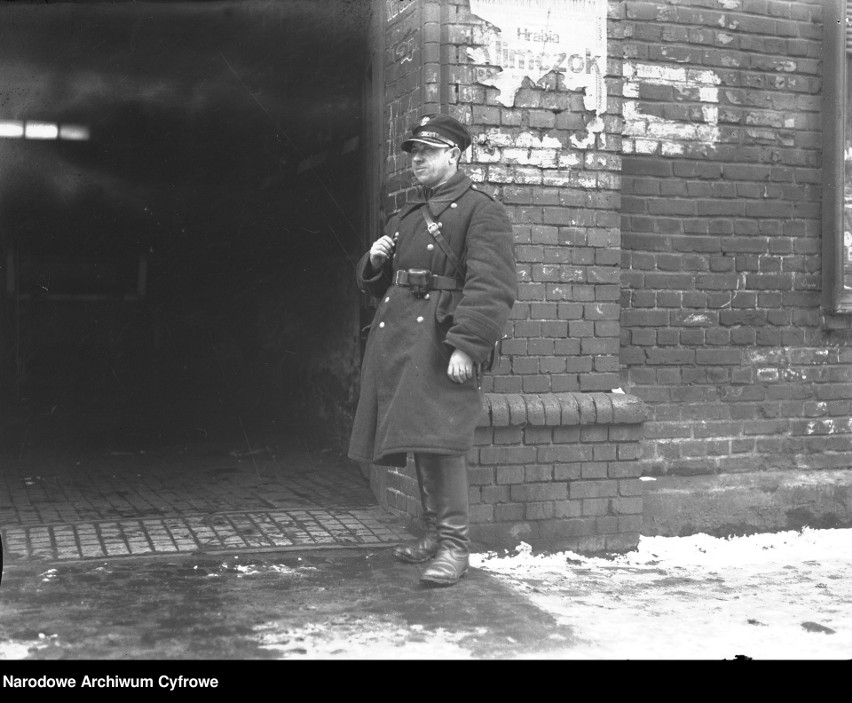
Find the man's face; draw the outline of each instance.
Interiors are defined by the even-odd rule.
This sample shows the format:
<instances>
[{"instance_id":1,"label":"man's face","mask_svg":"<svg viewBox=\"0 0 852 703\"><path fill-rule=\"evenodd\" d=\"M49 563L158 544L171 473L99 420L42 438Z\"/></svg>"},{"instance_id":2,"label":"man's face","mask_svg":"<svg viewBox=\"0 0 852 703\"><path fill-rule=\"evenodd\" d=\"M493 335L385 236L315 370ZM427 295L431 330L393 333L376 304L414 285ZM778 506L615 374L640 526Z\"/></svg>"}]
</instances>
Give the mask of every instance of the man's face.
<instances>
[{"instance_id":1,"label":"man's face","mask_svg":"<svg viewBox=\"0 0 852 703\"><path fill-rule=\"evenodd\" d=\"M420 143L414 143L409 153L413 175L420 184L429 187L433 187L447 180L455 171L457 167L457 162L454 152L456 147L438 147Z\"/></svg>"}]
</instances>

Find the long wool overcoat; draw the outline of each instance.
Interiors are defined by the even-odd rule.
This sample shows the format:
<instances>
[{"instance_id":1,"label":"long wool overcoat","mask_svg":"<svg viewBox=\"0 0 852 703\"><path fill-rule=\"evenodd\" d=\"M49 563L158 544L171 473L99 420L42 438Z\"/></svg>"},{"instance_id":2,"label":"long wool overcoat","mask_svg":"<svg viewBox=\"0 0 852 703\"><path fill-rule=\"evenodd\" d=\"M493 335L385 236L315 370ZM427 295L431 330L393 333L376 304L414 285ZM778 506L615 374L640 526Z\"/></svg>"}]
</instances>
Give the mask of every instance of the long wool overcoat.
<instances>
[{"instance_id":1,"label":"long wool overcoat","mask_svg":"<svg viewBox=\"0 0 852 703\"><path fill-rule=\"evenodd\" d=\"M463 454L472 447L474 432L482 410L482 397L476 379L456 384L446 374L453 349L465 351L477 364L486 360L502 334L517 295L517 286L512 227L504 206L482 191L460 170L449 181L435 188L426 200L421 193L390 218L384 232L397 240L394 255L378 272L372 270L367 252L355 267L359 288L379 299L367 341L361 373L360 395L349 446L349 456L355 460L393 466L405 466L407 453ZM392 284L396 270L428 269L434 274L455 278L464 284L459 291L434 290L424 297L414 296L409 288ZM443 236L458 258L462 271L457 271L427 229L422 207L428 207Z\"/></svg>"}]
</instances>

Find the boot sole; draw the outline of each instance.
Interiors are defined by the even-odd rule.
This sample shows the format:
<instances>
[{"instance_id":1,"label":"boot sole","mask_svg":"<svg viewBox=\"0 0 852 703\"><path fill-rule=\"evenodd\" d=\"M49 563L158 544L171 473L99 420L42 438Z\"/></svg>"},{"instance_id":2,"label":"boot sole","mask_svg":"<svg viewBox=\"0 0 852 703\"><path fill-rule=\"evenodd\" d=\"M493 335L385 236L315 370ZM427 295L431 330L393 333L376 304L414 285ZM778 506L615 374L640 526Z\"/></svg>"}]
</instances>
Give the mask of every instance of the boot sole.
<instances>
[{"instance_id":1,"label":"boot sole","mask_svg":"<svg viewBox=\"0 0 852 703\"><path fill-rule=\"evenodd\" d=\"M454 585L460 581L467 573L466 570L455 579L447 579L439 577L421 577L420 579L421 583L439 586L449 586Z\"/></svg>"},{"instance_id":2,"label":"boot sole","mask_svg":"<svg viewBox=\"0 0 852 703\"><path fill-rule=\"evenodd\" d=\"M398 560L405 563L424 563L433 559L434 555L427 556L419 559L410 557L404 554L392 552L392 556Z\"/></svg>"}]
</instances>

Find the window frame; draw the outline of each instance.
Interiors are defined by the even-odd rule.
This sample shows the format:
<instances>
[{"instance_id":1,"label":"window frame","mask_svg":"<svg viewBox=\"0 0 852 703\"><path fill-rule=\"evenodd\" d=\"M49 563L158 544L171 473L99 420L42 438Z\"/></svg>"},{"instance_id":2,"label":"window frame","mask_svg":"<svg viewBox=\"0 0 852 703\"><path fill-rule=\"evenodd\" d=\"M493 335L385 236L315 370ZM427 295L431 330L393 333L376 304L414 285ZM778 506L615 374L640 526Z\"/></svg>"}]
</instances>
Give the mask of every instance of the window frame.
<instances>
[{"instance_id":1,"label":"window frame","mask_svg":"<svg viewBox=\"0 0 852 703\"><path fill-rule=\"evenodd\" d=\"M848 64L852 58L852 30L847 30L847 0L828 0L824 5L823 118L823 158L822 255L823 307L833 313L852 313L852 289L844 289L844 238L845 148L846 122L849 117L847 107L847 78Z\"/></svg>"}]
</instances>

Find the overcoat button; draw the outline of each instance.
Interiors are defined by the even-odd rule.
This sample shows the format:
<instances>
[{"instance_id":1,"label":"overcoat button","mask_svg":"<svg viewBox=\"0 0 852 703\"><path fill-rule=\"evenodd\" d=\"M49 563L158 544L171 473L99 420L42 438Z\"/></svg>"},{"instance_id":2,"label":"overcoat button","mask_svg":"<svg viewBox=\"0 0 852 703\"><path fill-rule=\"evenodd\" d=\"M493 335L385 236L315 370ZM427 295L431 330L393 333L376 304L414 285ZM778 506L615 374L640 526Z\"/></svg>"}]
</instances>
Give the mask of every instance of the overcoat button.
<instances>
[{"instance_id":1,"label":"overcoat button","mask_svg":"<svg viewBox=\"0 0 852 703\"><path fill-rule=\"evenodd\" d=\"M419 323L422 323L424 319L422 316L420 316L417 318L417 322Z\"/></svg>"},{"instance_id":2,"label":"overcoat button","mask_svg":"<svg viewBox=\"0 0 852 703\"><path fill-rule=\"evenodd\" d=\"M430 299L430 294L428 293L424 295L424 299L426 299L426 300Z\"/></svg>"},{"instance_id":3,"label":"overcoat button","mask_svg":"<svg viewBox=\"0 0 852 703\"><path fill-rule=\"evenodd\" d=\"M430 243L431 244L428 244L426 248L427 248L428 251L432 251L434 249L434 245Z\"/></svg>"},{"instance_id":4,"label":"overcoat button","mask_svg":"<svg viewBox=\"0 0 852 703\"><path fill-rule=\"evenodd\" d=\"M379 325L380 328L384 328L385 324L385 322L380 322Z\"/></svg>"},{"instance_id":5,"label":"overcoat button","mask_svg":"<svg viewBox=\"0 0 852 703\"><path fill-rule=\"evenodd\" d=\"M456 208L458 207L457 203L453 202L450 206L452 208Z\"/></svg>"},{"instance_id":6,"label":"overcoat button","mask_svg":"<svg viewBox=\"0 0 852 703\"><path fill-rule=\"evenodd\" d=\"M385 302L389 302L390 299L389 296L385 298Z\"/></svg>"}]
</instances>

